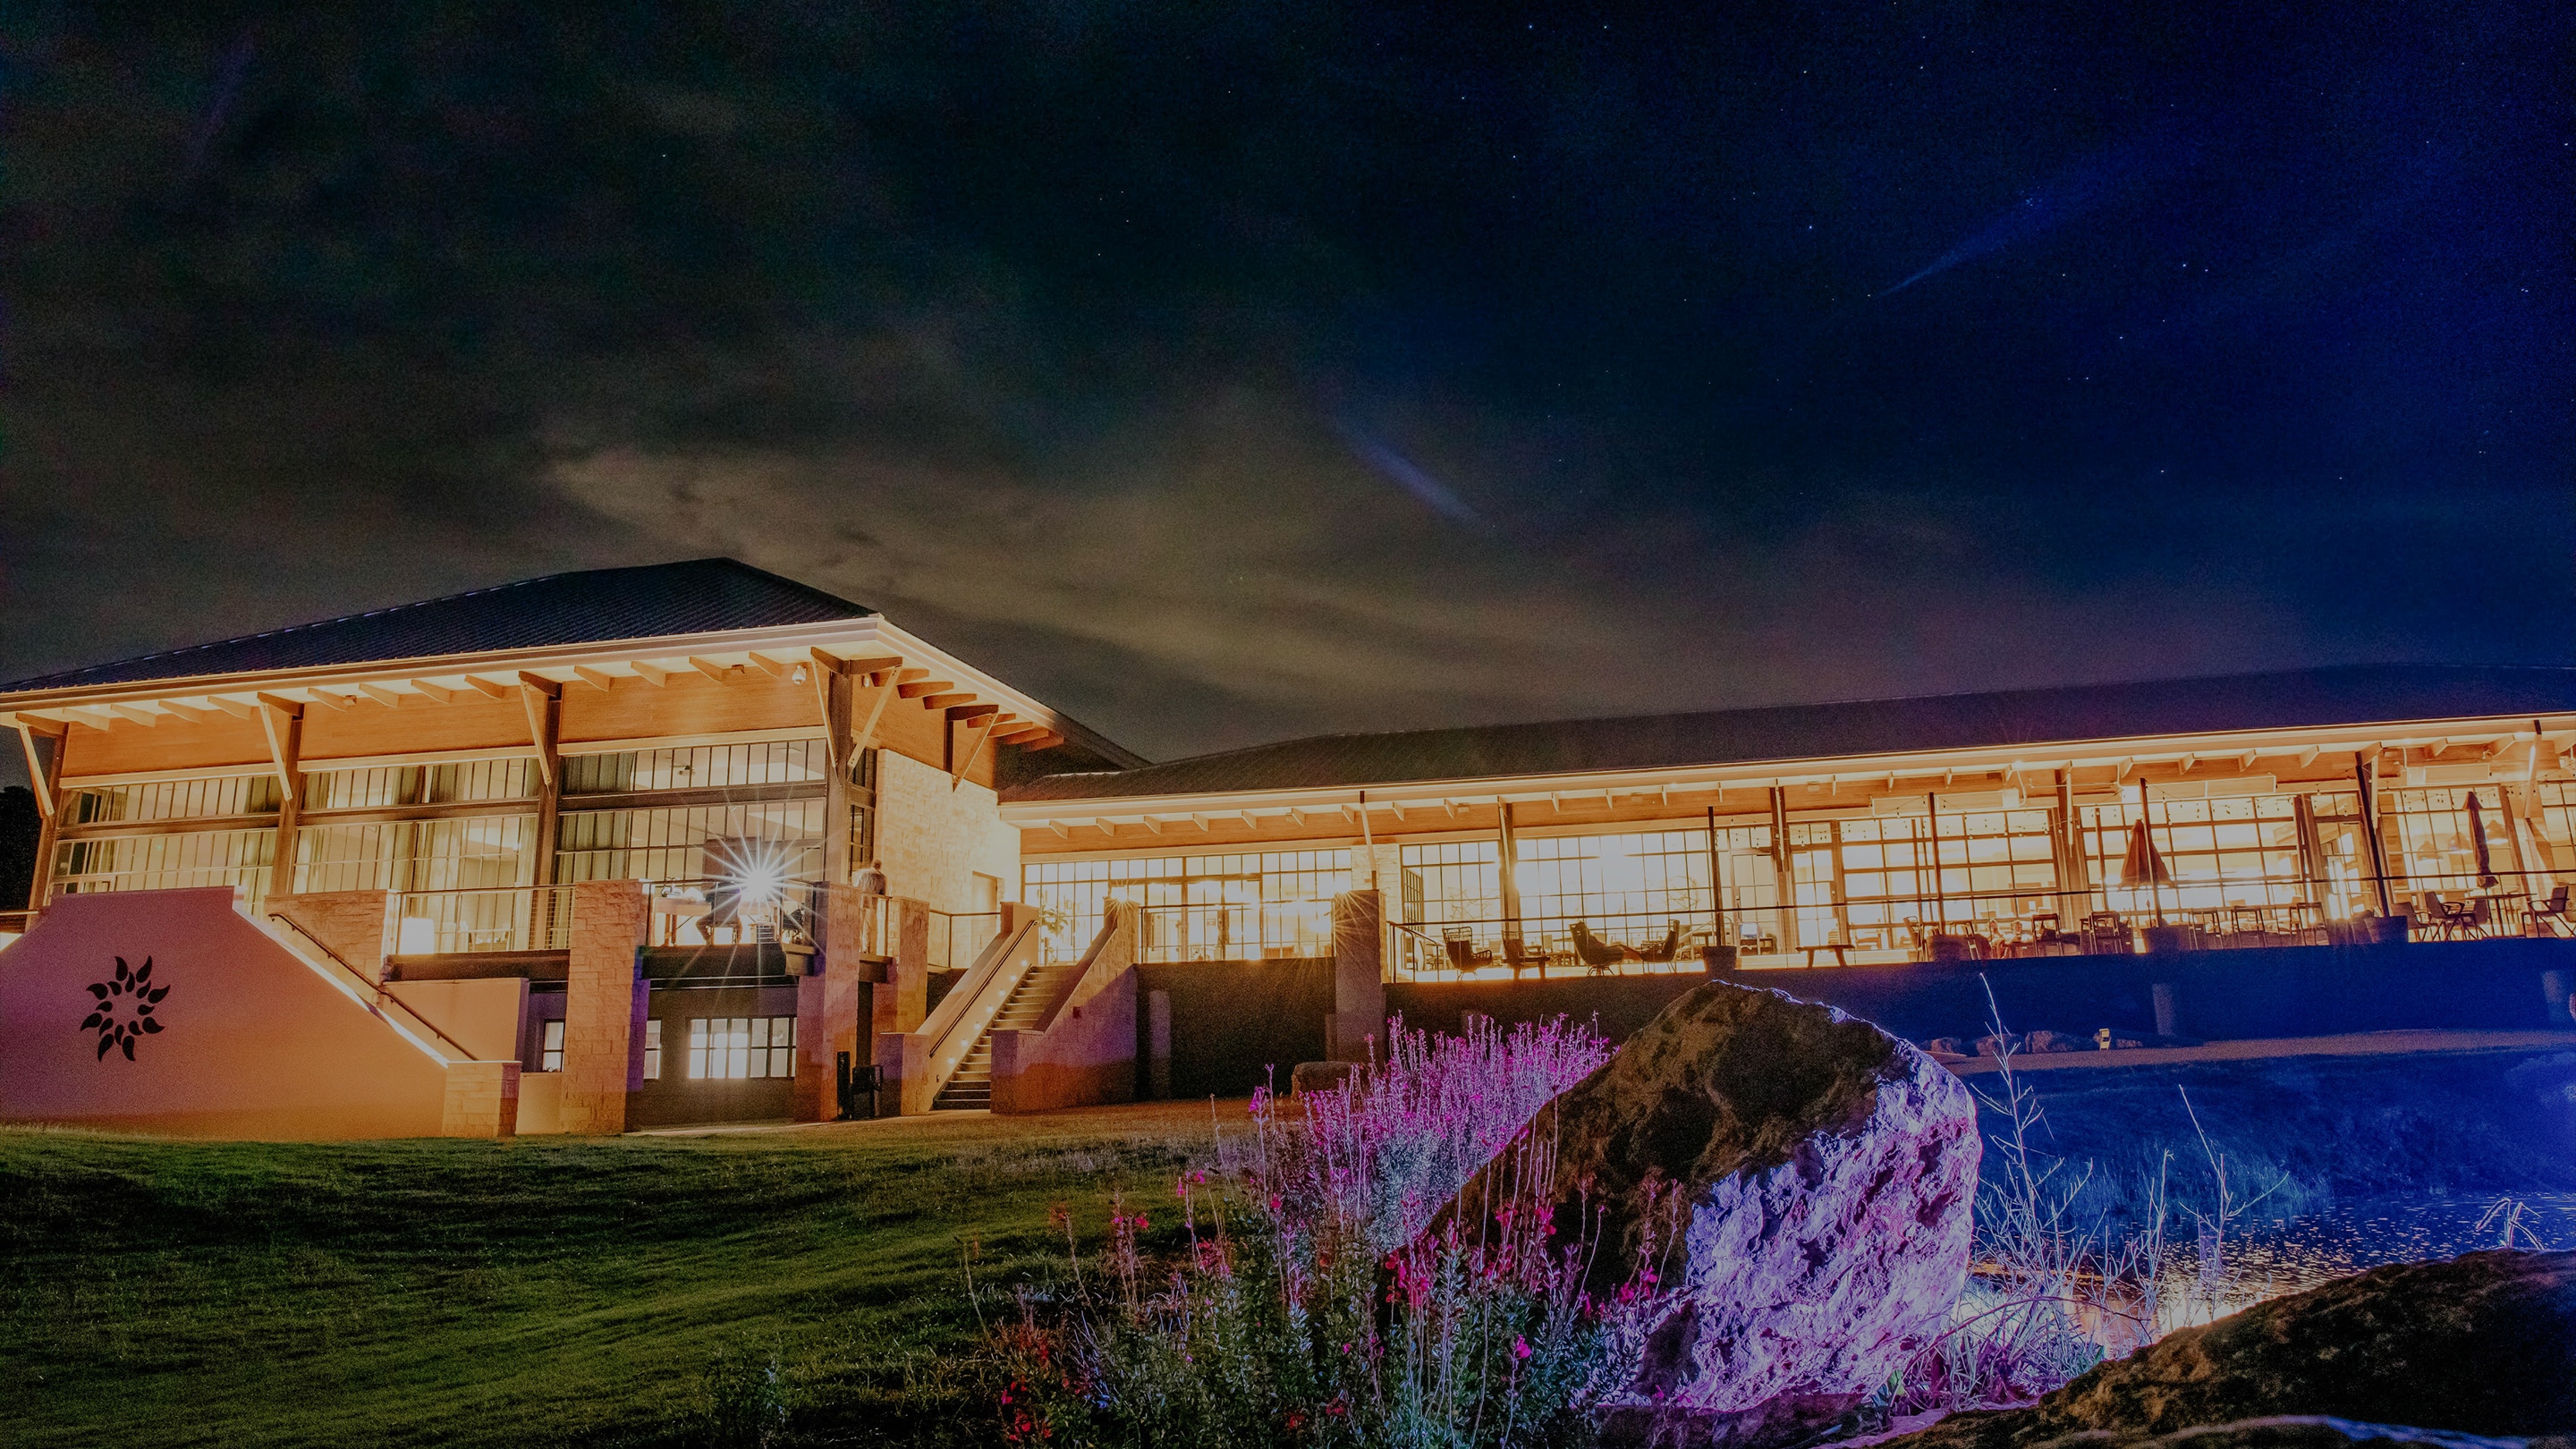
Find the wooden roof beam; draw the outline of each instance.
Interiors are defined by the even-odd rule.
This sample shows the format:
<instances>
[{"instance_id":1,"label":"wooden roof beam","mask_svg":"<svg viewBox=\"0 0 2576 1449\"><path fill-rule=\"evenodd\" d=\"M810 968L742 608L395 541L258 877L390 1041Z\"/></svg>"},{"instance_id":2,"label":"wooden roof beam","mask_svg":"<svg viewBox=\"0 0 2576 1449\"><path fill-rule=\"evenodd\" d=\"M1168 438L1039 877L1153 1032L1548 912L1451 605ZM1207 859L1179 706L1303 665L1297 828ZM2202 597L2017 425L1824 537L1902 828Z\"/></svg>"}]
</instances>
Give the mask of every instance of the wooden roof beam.
<instances>
[{"instance_id":1,"label":"wooden roof beam","mask_svg":"<svg viewBox=\"0 0 2576 1449\"><path fill-rule=\"evenodd\" d=\"M729 683L739 666L727 666L702 657L690 656L686 661L690 668L718 683Z\"/></svg>"},{"instance_id":2,"label":"wooden roof beam","mask_svg":"<svg viewBox=\"0 0 2576 1449\"><path fill-rule=\"evenodd\" d=\"M447 687L426 679L411 680L414 689L436 703L444 705L454 703L464 691Z\"/></svg>"},{"instance_id":3,"label":"wooden roof beam","mask_svg":"<svg viewBox=\"0 0 2576 1449\"><path fill-rule=\"evenodd\" d=\"M652 662L643 660L630 661L639 677L655 687L664 687L675 672Z\"/></svg>"},{"instance_id":4,"label":"wooden roof beam","mask_svg":"<svg viewBox=\"0 0 2576 1449\"><path fill-rule=\"evenodd\" d=\"M387 708L399 708L406 696L386 686L371 683L359 685L360 692Z\"/></svg>"},{"instance_id":5,"label":"wooden roof beam","mask_svg":"<svg viewBox=\"0 0 2576 1449\"><path fill-rule=\"evenodd\" d=\"M516 692L513 686L469 674L465 679L466 684L476 691L496 700L506 700Z\"/></svg>"},{"instance_id":6,"label":"wooden roof beam","mask_svg":"<svg viewBox=\"0 0 2576 1449\"><path fill-rule=\"evenodd\" d=\"M812 651L813 657L820 663L844 673L856 675L864 675L900 669L903 663L901 656L877 656L850 658L837 658L819 648Z\"/></svg>"},{"instance_id":7,"label":"wooden roof beam","mask_svg":"<svg viewBox=\"0 0 2576 1449\"><path fill-rule=\"evenodd\" d=\"M754 667L776 678L793 682L797 674L808 669L808 661L789 658L779 658L753 651L748 654L749 663Z\"/></svg>"},{"instance_id":8,"label":"wooden roof beam","mask_svg":"<svg viewBox=\"0 0 2576 1449\"><path fill-rule=\"evenodd\" d=\"M157 727L161 721L159 714L134 705L114 704L105 707L108 712L116 717L151 727Z\"/></svg>"},{"instance_id":9,"label":"wooden roof beam","mask_svg":"<svg viewBox=\"0 0 2576 1449\"><path fill-rule=\"evenodd\" d=\"M585 666L574 666L573 673L580 682L600 691L609 691L613 686L615 677L599 670Z\"/></svg>"}]
</instances>

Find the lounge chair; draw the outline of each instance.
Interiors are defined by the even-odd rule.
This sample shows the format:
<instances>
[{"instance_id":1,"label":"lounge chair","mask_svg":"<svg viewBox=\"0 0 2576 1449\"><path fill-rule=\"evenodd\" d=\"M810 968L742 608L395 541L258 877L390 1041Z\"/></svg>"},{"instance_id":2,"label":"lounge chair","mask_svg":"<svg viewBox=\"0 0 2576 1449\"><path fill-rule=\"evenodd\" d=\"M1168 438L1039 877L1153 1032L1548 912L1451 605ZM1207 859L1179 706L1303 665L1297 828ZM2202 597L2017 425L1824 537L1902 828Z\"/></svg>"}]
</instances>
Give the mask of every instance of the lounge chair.
<instances>
[{"instance_id":1,"label":"lounge chair","mask_svg":"<svg viewBox=\"0 0 2576 1449\"><path fill-rule=\"evenodd\" d=\"M1597 972L1603 972L1626 960L1637 959L1638 954L1632 949L1602 940L1593 934L1585 922L1575 921L1569 931L1576 953L1586 966Z\"/></svg>"},{"instance_id":2,"label":"lounge chair","mask_svg":"<svg viewBox=\"0 0 2576 1449\"><path fill-rule=\"evenodd\" d=\"M2548 897L2533 902L2530 907L2530 914L2535 922L2548 928L2553 934L2564 935L2576 932L2576 923L2569 920L2571 886L2561 883L2553 888Z\"/></svg>"},{"instance_id":3,"label":"lounge chair","mask_svg":"<svg viewBox=\"0 0 2576 1449\"><path fill-rule=\"evenodd\" d=\"M1675 960L1682 944L1684 931L1677 919L1669 922L1668 933L1662 941L1654 945L1637 948L1636 955L1640 961L1653 963L1668 963Z\"/></svg>"},{"instance_id":4,"label":"lounge chair","mask_svg":"<svg viewBox=\"0 0 2576 1449\"><path fill-rule=\"evenodd\" d=\"M1462 975L1471 973L1494 962L1495 952L1490 948L1479 950L1473 945L1471 929L1464 927L1451 927L1443 930L1442 937L1444 950L1450 965Z\"/></svg>"}]
</instances>

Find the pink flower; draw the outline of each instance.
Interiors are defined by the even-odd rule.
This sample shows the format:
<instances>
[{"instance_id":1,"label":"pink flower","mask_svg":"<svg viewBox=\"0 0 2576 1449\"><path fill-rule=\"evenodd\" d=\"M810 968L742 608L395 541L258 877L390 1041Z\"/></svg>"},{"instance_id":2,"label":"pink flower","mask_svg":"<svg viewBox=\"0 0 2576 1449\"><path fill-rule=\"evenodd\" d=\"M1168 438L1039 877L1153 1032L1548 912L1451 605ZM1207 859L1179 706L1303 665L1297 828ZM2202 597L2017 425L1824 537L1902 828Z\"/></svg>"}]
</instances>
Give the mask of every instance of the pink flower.
<instances>
[{"instance_id":1,"label":"pink flower","mask_svg":"<svg viewBox=\"0 0 2576 1449\"><path fill-rule=\"evenodd\" d=\"M1533 1355L1533 1351L1524 1337L1516 1336L1513 1349L1515 1359L1525 1361Z\"/></svg>"}]
</instances>

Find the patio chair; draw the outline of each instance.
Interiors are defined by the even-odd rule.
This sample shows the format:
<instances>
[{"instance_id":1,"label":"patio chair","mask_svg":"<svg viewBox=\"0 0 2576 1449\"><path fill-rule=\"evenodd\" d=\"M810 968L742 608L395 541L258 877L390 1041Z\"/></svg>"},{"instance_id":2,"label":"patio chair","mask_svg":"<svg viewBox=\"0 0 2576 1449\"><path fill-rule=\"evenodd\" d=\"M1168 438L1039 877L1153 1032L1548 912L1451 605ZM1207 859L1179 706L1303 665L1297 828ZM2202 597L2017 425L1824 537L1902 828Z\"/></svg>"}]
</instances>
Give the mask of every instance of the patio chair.
<instances>
[{"instance_id":1,"label":"patio chair","mask_svg":"<svg viewBox=\"0 0 2576 1449\"><path fill-rule=\"evenodd\" d=\"M1519 933L1507 933L1501 938L1503 958L1516 976L1525 968L1537 968L1543 976L1552 956L1545 949L1532 950Z\"/></svg>"},{"instance_id":2,"label":"patio chair","mask_svg":"<svg viewBox=\"0 0 2576 1449\"><path fill-rule=\"evenodd\" d=\"M2094 912L2086 915L2080 924L2080 940L2085 954L2132 954L2134 947L2129 924L2118 914L2111 912Z\"/></svg>"},{"instance_id":3,"label":"patio chair","mask_svg":"<svg viewBox=\"0 0 2576 1449\"><path fill-rule=\"evenodd\" d=\"M1636 955L1640 961L1653 963L1668 963L1675 960L1683 942L1684 931L1677 919L1669 922L1668 933L1662 941L1653 945L1637 948Z\"/></svg>"},{"instance_id":4,"label":"patio chair","mask_svg":"<svg viewBox=\"0 0 2576 1449\"><path fill-rule=\"evenodd\" d=\"M2565 883L2555 886L2546 898L2533 901L2530 907L2530 913L2535 923L2545 925L2552 934L2563 935L2576 934L2576 923L2571 923L2569 916L2571 887Z\"/></svg>"},{"instance_id":5,"label":"patio chair","mask_svg":"<svg viewBox=\"0 0 2576 1449\"><path fill-rule=\"evenodd\" d=\"M1593 934L1585 922L1575 921L1569 930L1576 954L1583 963L1597 973L1603 972L1625 960L1634 958L1638 954L1631 949L1602 940Z\"/></svg>"},{"instance_id":6,"label":"patio chair","mask_svg":"<svg viewBox=\"0 0 2576 1449\"><path fill-rule=\"evenodd\" d=\"M2426 890L2418 893L2416 921L2448 941L2472 933L2475 925L2474 907L2468 903L2446 901L2438 891Z\"/></svg>"},{"instance_id":7,"label":"patio chair","mask_svg":"<svg viewBox=\"0 0 2576 1449\"><path fill-rule=\"evenodd\" d=\"M1450 965L1463 976L1493 963L1496 954L1490 947L1480 951L1474 947L1471 930L1466 927L1452 927L1443 929L1442 938L1445 953Z\"/></svg>"}]
</instances>

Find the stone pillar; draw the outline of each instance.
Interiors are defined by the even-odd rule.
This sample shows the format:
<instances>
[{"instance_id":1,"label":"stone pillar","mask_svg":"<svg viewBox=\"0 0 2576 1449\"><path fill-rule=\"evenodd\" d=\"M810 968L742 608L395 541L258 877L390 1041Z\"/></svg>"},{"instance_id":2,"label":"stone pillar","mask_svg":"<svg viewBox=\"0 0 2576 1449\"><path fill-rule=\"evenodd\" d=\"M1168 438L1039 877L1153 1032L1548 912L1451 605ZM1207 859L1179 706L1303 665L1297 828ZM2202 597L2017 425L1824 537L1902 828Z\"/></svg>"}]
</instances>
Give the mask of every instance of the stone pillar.
<instances>
[{"instance_id":1,"label":"stone pillar","mask_svg":"<svg viewBox=\"0 0 2576 1449\"><path fill-rule=\"evenodd\" d=\"M1353 890L1335 898L1332 912L1335 974L1334 1011L1327 1036L1327 1055L1332 1060L1359 1061L1367 1059L1369 1038L1382 1038L1387 1027L1382 958L1383 940L1382 893L1371 890Z\"/></svg>"},{"instance_id":2,"label":"stone pillar","mask_svg":"<svg viewBox=\"0 0 2576 1449\"><path fill-rule=\"evenodd\" d=\"M880 1033L875 1040L875 1063L879 1072L879 1108L884 1115L905 1116L927 1114L933 1097L928 1076L928 1044L912 1032Z\"/></svg>"},{"instance_id":3,"label":"stone pillar","mask_svg":"<svg viewBox=\"0 0 2576 1449\"><path fill-rule=\"evenodd\" d=\"M926 903L896 896L888 901L887 931L892 937L886 989L875 992L873 1030L878 1035L915 1032L926 1018L930 916Z\"/></svg>"},{"instance_id":4,"label":"stone pillar","mask_svg":"<svg viewBox=\"0 0 2576 1449\"><path fill-rule=\"evenodd\" d=\"M440 1135L450 1137L505 1138L515 1136L521 1065L515 1061L471 1061L451 1063L447 1069Z\"/></svg>"},{"instance_id":5,"label":"stone pillar","mask_svg":"<svg viewBox=\"0 0 2576 1449\"><path fill-rule=\"evenodd\" d=\"M2159 1036L2172 1037L2180 1034L2180 1020L2178 995L2175 985L2168 983L2153 983L2150 989L2152 1009L2156 1032Z\"/></svg>"},{"instance_id":6,"label":"stone pillar","mask_svg":"<svg viewBox=\"0 0 2576 1449\"><path fill-rule=\"evenodd\" d=\"M637 880L583 882L575 886L567 985L561 1100L563 1128L569 1134L612 1135L626 1131L629 1084L641 1073L642 1037L635 1024L646 989L640 974L638 951L646 939L648 903Z\"/></svg>"},{"instance_id":7,"label":"stone pillar","mask_svg":"<svg viewBox=\"0 0 2576 1449\"><path fill-rule=\"evenodd\" d=\"M283 916L362 975L381 982L391 943L391 892L379 889L272 895L264 902L268 913Z\"/></svg>"},{"instance_id":8,"label":"stone pillar","mask_svg":"<svg viewBox=\"0 0 2576 1449\"><path fill-rule=\"evenodd\" d=\"M826 1121L838 1118L836 1055L846 1051L855 1067L869 1062L875 1023L870 987L880 968L865 950L871 898L845 883L825 886L825 931L820 974L799 981L799 1059L794 1095L796 1121Z\"/></svg>"}]
</instances>

